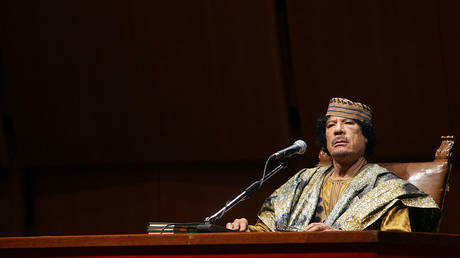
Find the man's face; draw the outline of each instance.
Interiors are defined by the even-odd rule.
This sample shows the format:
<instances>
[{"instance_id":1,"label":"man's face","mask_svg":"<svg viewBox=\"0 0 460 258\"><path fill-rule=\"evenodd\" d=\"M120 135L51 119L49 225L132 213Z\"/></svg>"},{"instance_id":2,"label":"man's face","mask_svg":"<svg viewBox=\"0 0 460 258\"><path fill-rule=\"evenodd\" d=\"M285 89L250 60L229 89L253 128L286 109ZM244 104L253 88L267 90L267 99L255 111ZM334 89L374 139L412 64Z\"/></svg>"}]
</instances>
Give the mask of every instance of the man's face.
<instances>
[{"instance_id":1,"label":"man's face","mask_svg":"<svg viewBox=\"0 0 460 258\"><path fill-rule=\"evenodd\" d=\"M349 156L350 159L358 158L364 156L367 140L362 133L361 126L352 119L335 116L328 117L326 124L326 132L327 148L329 152L333 158L346 158Z\"/></svg>"}]
</instances>

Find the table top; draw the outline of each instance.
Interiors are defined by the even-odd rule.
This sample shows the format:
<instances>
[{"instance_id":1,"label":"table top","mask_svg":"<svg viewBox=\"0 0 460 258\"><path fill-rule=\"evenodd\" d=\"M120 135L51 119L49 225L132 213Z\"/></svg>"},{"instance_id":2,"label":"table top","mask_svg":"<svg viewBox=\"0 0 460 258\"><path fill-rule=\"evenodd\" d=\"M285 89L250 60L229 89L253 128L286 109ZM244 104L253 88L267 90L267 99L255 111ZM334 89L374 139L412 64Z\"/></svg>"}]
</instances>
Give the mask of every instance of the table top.
<instances>
[{"instance_id":1,"label":"table top","mask_svg":"<svg viewBox=\"0 0 460 258\"><path fill-rule=\"evenodd\" d=\"M144 234L108 235L84 235L62 236L41 236L19 237L0 237L0 249L25 248L81 247L139 246L158 246L221 245L254 245L277 244L320 244L324 243L333 244L361 243L378 244L396 244L401 243L419 245L434 245L441 246L460 247L460 234L420 233L394 232L372 231L355 231L323 232L258 232L245 233L234 232L228 233L195 233L152 235Z\"/></svg>"}]
</instances>

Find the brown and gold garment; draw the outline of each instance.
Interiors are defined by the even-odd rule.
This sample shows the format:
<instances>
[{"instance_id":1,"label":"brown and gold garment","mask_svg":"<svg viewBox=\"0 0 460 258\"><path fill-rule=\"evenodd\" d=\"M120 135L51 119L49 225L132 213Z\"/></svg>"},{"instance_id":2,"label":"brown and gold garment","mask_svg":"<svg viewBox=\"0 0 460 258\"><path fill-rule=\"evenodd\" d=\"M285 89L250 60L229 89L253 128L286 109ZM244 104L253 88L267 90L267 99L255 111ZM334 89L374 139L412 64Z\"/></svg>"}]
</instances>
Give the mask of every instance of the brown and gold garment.
<instances>
[{"instance_id":1,"label":"brown and gold garment","mask_svg":"<svg viewBox=\"0 0 460 258\"><path fill-rule=\"evenodd\" d=\"M398 177L384 168L375 164L366 164L354 178L347 180L333 180L329 178L331 166L324 166L301 170L265 200L258 214L259 220L257 224L249 227L251 231L300 231L309 224L315 222L322 222L336 229L345 230L359 230L372 229L410 231L436 231L438 227L439 215L439 208L431 197L406 181Z\"/></svg>"}]
</instances>

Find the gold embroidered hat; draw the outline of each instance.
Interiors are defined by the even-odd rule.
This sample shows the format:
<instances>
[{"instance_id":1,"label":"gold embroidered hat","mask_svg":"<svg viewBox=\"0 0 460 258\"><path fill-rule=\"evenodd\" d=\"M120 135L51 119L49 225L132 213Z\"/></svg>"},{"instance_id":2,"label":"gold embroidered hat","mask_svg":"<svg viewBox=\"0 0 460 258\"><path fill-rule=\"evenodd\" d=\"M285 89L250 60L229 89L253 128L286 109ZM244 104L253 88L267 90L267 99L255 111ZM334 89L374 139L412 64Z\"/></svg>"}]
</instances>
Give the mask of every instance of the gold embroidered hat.
<instances>
[{"instance_id":1,"label":"gold embroidered hat","mask_svg":"<svg viewBox=\"0 0 460 258\"><path fill-rule=\"evenodd\" d=\"M348 118L355 119L371 124L372 122L372 112L369 106L363 104L358 102L354 102L350 100L343 98L336 98L331 98L326 115L327 116L338 116Z\"/></svg>"}]
</instances>

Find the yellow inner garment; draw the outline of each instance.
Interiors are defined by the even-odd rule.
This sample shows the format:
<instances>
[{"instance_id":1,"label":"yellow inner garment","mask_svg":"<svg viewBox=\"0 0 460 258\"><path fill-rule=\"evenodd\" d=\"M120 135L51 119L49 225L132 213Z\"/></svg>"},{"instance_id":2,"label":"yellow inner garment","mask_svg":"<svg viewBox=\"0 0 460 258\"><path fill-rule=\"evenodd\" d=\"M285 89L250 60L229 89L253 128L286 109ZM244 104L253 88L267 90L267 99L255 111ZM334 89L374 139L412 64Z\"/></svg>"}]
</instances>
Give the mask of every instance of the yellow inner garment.
<instances>
[{"instance_id":1,"label":"yellow inner garment","mask_svg":"<svg viewBox=\"0 0 460 258\"><path fill-rule=\"evenodd\" d=\"M342 180L334 180L329 177L328 177L324 184L322 188L320 197L322 198L322 203L324 207L325 214L326 216L321 220L323 221L330 213L343 193L346 189L351 181L351 177L350 179Z\"/></svg>"}]
</instances>

